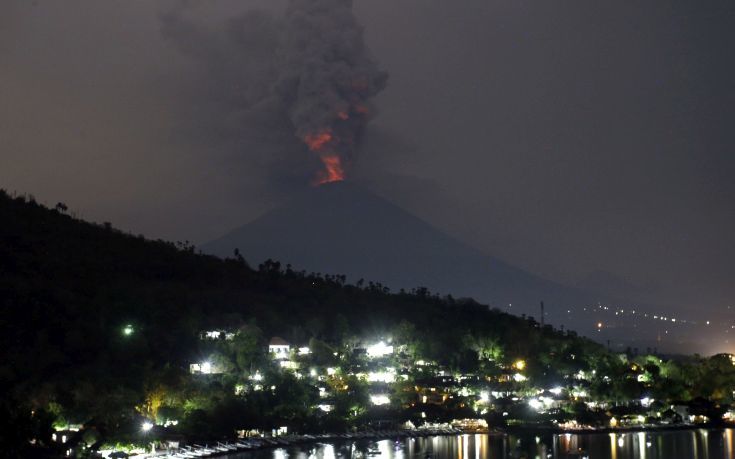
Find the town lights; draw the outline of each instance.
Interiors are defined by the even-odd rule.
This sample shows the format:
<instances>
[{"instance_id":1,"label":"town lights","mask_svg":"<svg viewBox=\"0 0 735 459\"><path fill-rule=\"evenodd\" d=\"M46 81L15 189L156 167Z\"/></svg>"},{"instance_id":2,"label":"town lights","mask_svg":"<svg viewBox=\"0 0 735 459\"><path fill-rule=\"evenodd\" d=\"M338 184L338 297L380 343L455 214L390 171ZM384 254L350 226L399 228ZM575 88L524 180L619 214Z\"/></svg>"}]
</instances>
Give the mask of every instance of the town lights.
<instances>
[{"instance_id":1,"label":"town lights","mask_svg":"<svg viewBox=\"0 0 735 459\"><path fill-rule=\"evenodd\" d=\"M388 368L387 371L369 372L366 379L370 382L378 382L391 383L395 382L395 369L391 368Z\"/></svg>"},{"instance_id":2,"label":"town lights","mask_svg":"<svg viewBox=\"0 0 735 459\"><path fill-rule=\"evenodd\" d=\"M210 374L212 371L212 367L211 363L207 361L208 362L203 362L201 365L201 372L205 374Z\"/></svg>"},{"instance_id":3,"label":"town lights","mask_svg":"<svg viewBox=\"0 0 735 459\"><path fill-rule=\"evenodd\" d=\"M386 395L381 395L383 394L379 395L372 395L371 394L370 399L372 403L373 404L377 406L389 404L390 402L390 398Z\"/></svg>"},{"instance_id":4,"label":"town lights","mask_svg":"<svg viewBox=\"0 0 735 459\"><path fill-rule=\"evenodd\" d=\"M130 336L134 333L134 329L132 325L128 324L124 326L122 330L122 334L125 336Z\"/></svg>"},{"instance_id":5,"label":"town lights","mask_svg":"<svg viewBox=\"0 0 735 459\"><path fill-rule=\"evenodd\" d=\"M393 353L394 349L393 345L386 345L382 340L381 342L368 346L366 350L369 357L374 358L382 357Z\"/></svg>"},{"instance_id":6,"label":"town lights","mask_svg":"<svg viewBox=\"0 0 735 459\"><path fill-rule=\"evenodd\" d=\"M141 426L141 430L144 432L148 432L149 431L153 428L153 424L149 421L144 421Z\"/></svg>"},{"instance_id":7,"label":"town lights","mask_svg":"<svg viewBox=\"0 0 735 459\"><path fill-rule=\"evenodd\" d=\"M521 371L526 367L526 363L524 360L520 359L515 362L513 366L520 371Z\"/></svg>"}]
</instances>

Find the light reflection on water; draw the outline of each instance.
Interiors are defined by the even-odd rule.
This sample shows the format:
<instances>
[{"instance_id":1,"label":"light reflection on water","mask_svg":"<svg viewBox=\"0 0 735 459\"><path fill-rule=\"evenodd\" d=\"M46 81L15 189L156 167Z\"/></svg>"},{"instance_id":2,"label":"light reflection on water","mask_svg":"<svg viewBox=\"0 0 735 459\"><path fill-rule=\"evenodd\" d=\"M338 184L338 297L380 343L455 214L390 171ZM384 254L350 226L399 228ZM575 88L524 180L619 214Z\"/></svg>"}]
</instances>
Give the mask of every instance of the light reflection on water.
<instances>
[{"instance_id":1,"label":"light reflection on water","mask_svg":"<svg viewBox=\"0 0 735 459\"><path fill-rule=\"evenodd\" d=\"M732 429L718 430L695 429L678 431L595 434L568 434L533 436L491 435L466 435L369 441L339 442L307 444L237 454L224 457L231 459L335 459L339 458L360 459L386 458L393 459L489 459L512 458L541 459L599 459L735 459L735 449Z\"/></svg>"}]
</instances>

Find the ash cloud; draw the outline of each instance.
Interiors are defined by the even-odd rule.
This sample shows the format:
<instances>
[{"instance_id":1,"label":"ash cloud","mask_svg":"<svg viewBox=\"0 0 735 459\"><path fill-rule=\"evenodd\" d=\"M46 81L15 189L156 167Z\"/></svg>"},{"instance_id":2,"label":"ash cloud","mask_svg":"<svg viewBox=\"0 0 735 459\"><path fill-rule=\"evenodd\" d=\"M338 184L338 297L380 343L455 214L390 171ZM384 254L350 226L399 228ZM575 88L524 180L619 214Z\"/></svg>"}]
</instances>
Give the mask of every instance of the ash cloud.
<instances>
[{"instance_id":1,"label":"ash cloud","mask_svg":"<svg viewBox=\"0 0 735 459\"><path fill-rule=\"evenodd\" d=\"M367 123L375 111L370 101L386 84L387 74L381 71L370 55L363 38L363 32L353 13L351 0L291 0L282 14L261 10L250 10L218 27L207 26L195 19L194 6L184 3L160 16L162 35L195 64L198 76L183 90L186 94L199 93L196 109L190 105L192 125L185 130L198 133L204 142L224 142L232 160L238 163L243 155L247 162L269 170L270 180L289 189L300 187L321 167L317 160L336 155L347 165L353 162L355 153ZM327 135L316 147L308 140L318 135Z\"/></svg>"},{"instance_id":2,"label":"ash cloud","mask_svg":"<svg viewBox=\"0 0 735 459\"><path fill-rule=\"evenodd\" d=\"M319 153L322 158L336 157L349 162L370 116L375 110L369 101L385 87L388 75L379 69L366 48L362 30L353 14L351 0L291 0L285 15L285 32L281 49L282 72L277 87L277 93L287 109L289 117L294 125L297 136L305 141L312 151Z\"/></svg>"}]
</instances>

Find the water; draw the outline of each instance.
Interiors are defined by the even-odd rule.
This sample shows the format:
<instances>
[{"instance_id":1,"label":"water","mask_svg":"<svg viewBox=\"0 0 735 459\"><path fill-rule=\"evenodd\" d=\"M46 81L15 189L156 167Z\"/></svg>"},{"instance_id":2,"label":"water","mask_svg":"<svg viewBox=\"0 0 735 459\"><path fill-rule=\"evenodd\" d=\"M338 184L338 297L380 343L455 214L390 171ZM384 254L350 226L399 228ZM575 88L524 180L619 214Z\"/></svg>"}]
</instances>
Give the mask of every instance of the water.
<instances>
[{"instance_id":1,"label":"water","mask_svg":"<svg viewBox=\"0 0 735 459\"><path fill-rule=\"evenodd\" d=\"M584 458L595 459L735 459L734 429L714 430L694 429L685 431L621 433L617 434L569 434L534 436L487 435L483 434L401 439L397 440L338 442L298 445L285 448L267 449L227 456L228 459L332 459L341 458L360 459L386 458L401 459L417 458L446 459L486 459L507 458L548 459Z\"/></svg>"}]
</instances>

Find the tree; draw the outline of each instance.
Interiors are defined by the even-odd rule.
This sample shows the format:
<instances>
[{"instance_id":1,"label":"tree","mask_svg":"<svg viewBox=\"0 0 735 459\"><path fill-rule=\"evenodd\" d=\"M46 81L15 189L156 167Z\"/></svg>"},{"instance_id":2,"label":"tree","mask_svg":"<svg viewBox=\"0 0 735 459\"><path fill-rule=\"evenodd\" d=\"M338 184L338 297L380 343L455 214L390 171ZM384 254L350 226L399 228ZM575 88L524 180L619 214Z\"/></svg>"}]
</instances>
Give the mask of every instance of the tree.
<instances>
[{"instance_id":1,"label":"tree","mask_svg":"<svg viewBox=\"0 0 735 459\"><path fill-rule=\"evenodd\" d=\"M239 371L252 373L255 366L261 362L265 358L264 354L263 335L260 329L254 325L250 324L243 327L237 332L231 342L230 347L234 354L234 359Z\"/></svg>"}]
</instances>

